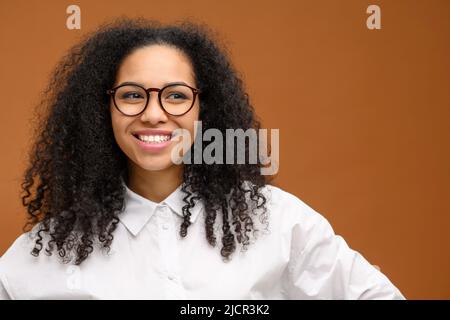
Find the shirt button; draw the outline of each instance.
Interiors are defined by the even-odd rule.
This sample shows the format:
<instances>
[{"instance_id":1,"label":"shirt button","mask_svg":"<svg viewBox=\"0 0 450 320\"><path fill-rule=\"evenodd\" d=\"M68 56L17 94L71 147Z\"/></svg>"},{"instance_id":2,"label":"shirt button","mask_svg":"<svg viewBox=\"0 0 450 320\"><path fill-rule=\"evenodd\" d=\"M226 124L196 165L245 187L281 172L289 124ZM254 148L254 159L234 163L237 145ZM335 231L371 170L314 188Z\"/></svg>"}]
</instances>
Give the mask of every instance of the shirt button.
<instances>
[{"instance_id":1,"label":"shirt button","mask_svg":"<svg viewBox=\"0 0 450 320\"><path fill-rule=\"evenodd\" d=\"M170 227L166 224L163 224L162 227L165 231L166 230Z\"/></svg>"},{"instance_id":2,"label":"shirt button","mask_svg":"<svg viewBox=\"0 0 450 320\"><path fill-rule=\"evenodd\" d=\"M168 275L168 279L172 281L176 278L175 277L171 275Z\"/></svg>"}]
</instances>

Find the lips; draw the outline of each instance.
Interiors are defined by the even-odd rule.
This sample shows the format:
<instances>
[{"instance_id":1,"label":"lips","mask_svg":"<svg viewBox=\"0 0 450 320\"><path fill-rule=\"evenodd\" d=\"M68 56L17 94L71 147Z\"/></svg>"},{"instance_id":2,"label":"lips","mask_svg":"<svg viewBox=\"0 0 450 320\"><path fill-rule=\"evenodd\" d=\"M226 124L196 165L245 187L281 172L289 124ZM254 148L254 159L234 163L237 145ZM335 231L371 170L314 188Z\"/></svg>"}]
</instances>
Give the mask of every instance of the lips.
<instances>
[{"instance_id":1,"label":"lips","mask_svg":"<svg viewBox=\"0 0 450 320\"><path fill-rule=\"evenodd\" d=\"M136 136L141 135L151 136L154 135L172 136L172 131L167 130L155 129L145 129L141 130L137 130L132 132L132 135Z\"/></svg>"}]
</instances>

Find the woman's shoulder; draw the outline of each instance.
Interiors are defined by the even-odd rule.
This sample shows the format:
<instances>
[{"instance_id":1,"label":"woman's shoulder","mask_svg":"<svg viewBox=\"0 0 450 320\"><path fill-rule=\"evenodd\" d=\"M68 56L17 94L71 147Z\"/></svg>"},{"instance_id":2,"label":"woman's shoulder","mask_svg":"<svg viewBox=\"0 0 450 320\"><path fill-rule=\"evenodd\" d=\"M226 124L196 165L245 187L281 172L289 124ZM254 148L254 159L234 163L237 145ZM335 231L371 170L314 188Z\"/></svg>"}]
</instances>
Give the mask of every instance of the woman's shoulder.
<instances>
[{"instance_id":1,"label":"woman's shoulder","mask_svg":"<svg viewBox=\"0 0 450 320\"><path fill-rule=\"evenodd\" d=\"M278 186L268 184L264 187L265 193L269 196L267 197L271 211L282 212L286 216L297 221L314 220L319 220L324 218L322 214L317 211L310 205L305 201L298 196Z\"/></svg>"},{"instance_id":2,"label":"woman's shoulder","mask_svg":"<svg viewBox=\"0 0 450 320\"><path fill-rule=\"evenodd\" d=\"M37 224L29 231L23 233L18 236L12 243L5 252L0 258L0 272L4 271L5 268L16 268L15 263L29 256L33 256L30 254L34 247L36 235L36 231L39 229L39 224Z\"/></svg>"},{"instance_id":3,"label":"woman's shoulder","mask_svg":"<svg viewBox=\"0 0 450 320\"><path fill-rule=\"evenodd\" d=\"M42 247L39 255L33 255L32 252L35 246L38 232L40 228L39 222L30 231L20 234L7 250L0 258L0 300L5 299L30 299L47 295L57 286L59 290L64 290L67 276L70 276L72 266L61 263L58 254L47 255L45 251L46 245L50 237L46 233L41 233L42 239Z\"/></svg>"},{"instance_id":4,"label":"woman's shoulder","mask_svg":"<svg viewBox=\"0 0 450 320\"><path fill-rule=\"evenodd\" d=\"M300 197L296 194L290 192L281 187L267 183L260 191L266 197L266 205L268 217L270 234L272 234L272 239L277 239L280 241L286 241L292 248L298 252L302 251L305 247L306 243L318 243L332 240L335 234L333 229L328 220L320 213Z\"/></svg>"},{"instance_id":5,"label":"woman's shoulder","mask_svg":"<svg viewBox=\"0 0 450 320\"><path fill-rule=\"evenodd\" d=\"M31 253L34 244L33 235L32 237L34 228L32 230L23 233L18 236L0 258L0 299L9 299L13 296L11 293L9 284L14 282L15 278L25 277L26 273L24 267L33 257Z\"/></svg>"},{"instance_id":6,"label":"woman's shoulder","mask_svg":"<svg viewBox=\"0 0 450 320\"><path fill-rule=\"evenodd\" d=\"M41 223L37 223L32 229L19 235L12 243L0 258L0 276L24 275L30 270L30 266L42 266L47 264L51 261L50 257L45 254L45 246L49 239L48 234L42 233L40 242L42 245L42 250L38 256L33 255L32 252L35 247L38 235L38 231L40 230Z\"/></svg>"},{"instance_id":7,"label":"woman's shoulder","mask_svg":"<svg viewBox=\"0 0 450 320\"><path fill-rule=\"evenodd\" d=\"M321 225L321 226L329 224L328 220L324 216L296 194L290 192L279 186L271 184L267 184L259 191L265 196L267 211L270 217L271 222L277 225L277 228L291 232L295 229L302 233L309 234L316 226Z\"/></svg>"}]
</instances>

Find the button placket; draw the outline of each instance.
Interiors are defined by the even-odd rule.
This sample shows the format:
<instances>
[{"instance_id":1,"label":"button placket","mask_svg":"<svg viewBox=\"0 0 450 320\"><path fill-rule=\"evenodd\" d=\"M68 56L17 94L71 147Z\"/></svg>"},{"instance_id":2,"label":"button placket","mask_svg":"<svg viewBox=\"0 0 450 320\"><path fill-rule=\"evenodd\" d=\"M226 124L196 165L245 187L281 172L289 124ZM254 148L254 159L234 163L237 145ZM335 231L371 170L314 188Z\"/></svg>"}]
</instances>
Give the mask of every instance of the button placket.
<instances>
[{"instance_id":1,"label":"button placket","mask_svg":"<svg viewBox=\"0 0 450 320\"><path fill-rule=\"evenodd\" d=\"M161 208L162 225L161 226L163 230L169 230L170 226L170 220L169 211L168 213L169 208L166 206L162 207Z\"/></svg>"},{"instance_id":2,"label":"button placket","mask_svg":"<svg viewBox=\"0 0 450 320\"><path fill-rule=\"evenodd\" d=\"M173 218L170 214L170 208L166 206L158 207L158 218L160 222L161 234L161 241L160 245L162 250L162 254L164 262L164 267L167 280L176 285L177 281L176 271L174 268L177 264L178 259L177 254L178 254L176 237L172 229L173 227Z\"/></svg>"}]
</instances>

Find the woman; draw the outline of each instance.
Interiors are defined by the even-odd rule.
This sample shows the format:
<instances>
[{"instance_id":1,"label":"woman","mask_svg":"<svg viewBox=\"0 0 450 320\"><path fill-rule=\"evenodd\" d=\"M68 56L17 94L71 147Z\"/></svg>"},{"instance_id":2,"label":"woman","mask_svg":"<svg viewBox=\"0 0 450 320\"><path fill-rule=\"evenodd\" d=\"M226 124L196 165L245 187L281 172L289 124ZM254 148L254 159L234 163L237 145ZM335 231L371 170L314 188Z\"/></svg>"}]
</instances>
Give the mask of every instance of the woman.
<instances>
[{"instance_id":1,"label":"woman","mask_svg":"<svg viewBox=\"0 0 450 320\"><path fill-rule=\"evenodd\" d=\"M259 129L260 125L239 78L226 56L206 28L189 23L167 26L141 19L131 20L124 19L103 26L80 43L58 64L46 93L49 113L43 117L22 186L31 228L17 239L0 260L0 296L5 299L95 298L106 299L404 299L396 287L358 253L349 248L341 237L335 235L327 220L295 196L269 184L261 170L261 161L251 164L188 163L174 161L175 149L184 136L173 133L182 131L197 139L195 121L201 121L203 130L216 129L224 133L226 129ZM180 159L193 152L191 148L177 153Z\"/></svg>"}]
</instances>

